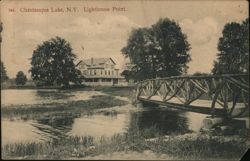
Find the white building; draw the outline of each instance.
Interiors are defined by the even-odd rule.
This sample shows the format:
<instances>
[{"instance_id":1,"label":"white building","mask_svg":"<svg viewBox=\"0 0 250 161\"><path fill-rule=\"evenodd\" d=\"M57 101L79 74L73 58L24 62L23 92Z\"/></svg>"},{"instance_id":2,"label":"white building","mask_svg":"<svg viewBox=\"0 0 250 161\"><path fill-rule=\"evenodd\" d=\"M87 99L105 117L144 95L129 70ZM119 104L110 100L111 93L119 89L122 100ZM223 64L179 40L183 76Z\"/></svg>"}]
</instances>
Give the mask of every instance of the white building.
<instances>
[{"instance_id":1,"label":"white building","mask_svg":"<svg viewBox=\"0 0 250 161\"><path fill-rule=\"evenodd\" d=\"M77 64L77 68L80 70L84 80L83 82L85 85L96 86L100 85L101 86L126 86L127 84L126 80L120 75L119 71L120 70L115 67L116 65L112 58L93 58L89 59L86 59L82 60Z\"/></svg>"}]
</instances>

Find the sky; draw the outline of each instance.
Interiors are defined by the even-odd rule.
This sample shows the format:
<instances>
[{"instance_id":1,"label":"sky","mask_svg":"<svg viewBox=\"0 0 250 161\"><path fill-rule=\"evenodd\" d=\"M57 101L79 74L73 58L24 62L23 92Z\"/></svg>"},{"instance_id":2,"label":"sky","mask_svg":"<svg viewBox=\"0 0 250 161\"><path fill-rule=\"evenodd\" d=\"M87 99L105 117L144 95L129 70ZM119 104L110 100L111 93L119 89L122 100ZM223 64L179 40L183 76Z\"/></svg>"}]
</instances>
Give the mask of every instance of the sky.
<instances>
[{"instance_id":1,"label":"sky","mask_svg":"<svg viewBox=\"0 0 250 161\"><path fill-rule=\"evenodd\" d=\"M111 57L116 63L121 72L124 66L125 60L120 50L126 45L130 33L133 28L145 27L149 27L157 22L161 18L168 18L175 21L180 25L182 32L186 34L191 47L190 53L192 61L188 63L189 68L187 73L191 74L195 72L204 72L209 73L213 66L213 61L216 60L218 39L222 36L222 31L225 24L231 22L241 22L248 17L248 2L239 0L233 1L217 1L213 0L207 1L191 0L187 1L148 1L133 0L121 1L83 1L74 1L42 0L30 1L21 0L17 1L13 0L2 0L0 13L3 24L1 51L1 59L4 63L9 77L15 77L18 71L22 70L29 77L30 62L33 52L39 44L56 36L60 36L70 42L74 52L77 56L76 63L84 58ZM88 12L88 8L98 8L99 11ZM56 13L57 9L65 11ZM29 9L34 11L30 12L25 12ZM104 11L100 9L107 9Z\"/></svg>"}]
</instances>

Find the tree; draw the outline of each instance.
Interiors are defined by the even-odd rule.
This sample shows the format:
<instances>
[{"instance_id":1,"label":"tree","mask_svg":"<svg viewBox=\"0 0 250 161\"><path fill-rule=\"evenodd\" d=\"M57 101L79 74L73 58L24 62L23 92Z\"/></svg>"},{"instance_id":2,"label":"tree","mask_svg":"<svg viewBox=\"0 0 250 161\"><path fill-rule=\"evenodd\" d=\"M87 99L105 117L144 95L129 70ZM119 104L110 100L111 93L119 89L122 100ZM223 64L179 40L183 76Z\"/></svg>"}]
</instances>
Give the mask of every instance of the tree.
<instances>
[{"instance_id":1,"label":"tree","mask_svg":"<svg viewBox=\"0 0 250 161\"><path fill-rule=\"evenodd\" d=\"M23 85L27 82L27 78L25 74L21 71L19 71L16 76L15 81L16 84L19 85Z\"/></svg>"},{"instance_id":2,"label":"tree","mask_svg":"<svg viewBox=\"0 0 250 161\"><path fill-rule=\"evenodd\" d=\"M134 79L139 80L147 79L151 78L172 76L184 74L187 69L187 64L190 60L190 56L188 52L190 49L190 44L188 43L186 35L183 34L178 24L174 21L172 21L167 18L161 19L155 24L148 28L142 28L134 29L131 33L127 42L127 45L121 50L125 57L129 57L131 61L134 65L129 73Z\"/></svg>"},{"instance_id":3,"label":"tree","mask_svg":"<svg viewBox=\"0 0 250 161\"><path fill-rule=\"evenodd\" d=\"M74 61L76 59L76 55L72 53L72 49L70 43L68 42L64 39L59 37L56 37L44 42L43 43L43 44L37 46L37 49L33 52L31 64L32 66L30 70L32 79L37 82L37 84L50 86L55 84L58 85L69 86L69 83L72 82L77 84L81 83L81 79L80 77L81 73L78 69L77 71Z\"/></svg>"},{"instance_id":4,"label":"tree","mask_svg":"<svg viewBox=\"0 0 250 161\"><path fill-rule=\"evenodd\" d=\"M249 73L249 22L248 18L242 23L237 23L235 22L229 23L225 25L222 34L222 38L221 36L219 40L218 47L219 52L217 55L217 59L214 63L214 68L212 69L212 73L215 74L234 74L245 73Z\"/></svg>"},{"instance_id":5,"label":"tree","mask_svg":"<svg viewBox=\"0 0 250 161\"><path fill-rule=\"evenodd\" d=\"M6 70L3 62L1 60L1 83L7 80L8 78Z\"/></svg>"},{"instance_id":6,"label":"tree","mask_svg":"<svg viewBox=\"0 0 250 161\"><path fill-rule=\"evenodd\" d=\"M133 74L129 73L132 71L129 70L125 70L120 74L125 77L126 81L129 81L131 79L131 75Z\"/></svg>"}]
</instances>

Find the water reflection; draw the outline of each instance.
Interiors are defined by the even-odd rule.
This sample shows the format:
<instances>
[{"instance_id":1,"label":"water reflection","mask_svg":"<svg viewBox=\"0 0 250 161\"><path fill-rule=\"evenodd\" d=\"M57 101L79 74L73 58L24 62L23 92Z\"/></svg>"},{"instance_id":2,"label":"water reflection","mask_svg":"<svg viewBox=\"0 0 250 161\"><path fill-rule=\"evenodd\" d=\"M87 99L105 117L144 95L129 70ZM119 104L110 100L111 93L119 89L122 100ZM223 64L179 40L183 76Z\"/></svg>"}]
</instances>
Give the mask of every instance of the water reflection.
<instances>
[{"instance_id":1,"label":"water reflection","mask_svg":"<svg viewBox=\"0 0 250 161\"><path fill-rule=\"evenodd\" d=\"M78 118L76 118L72 129L68 134L68 135L79 136L92 136L95 138L100 138L101 136L110 137L115 134L122 133L126 132L129 125L130 119L129 120L130 114L126 113L127 114L108 115L104 115L100 114L89 116L85 116Z\"/></svg>"},{"instance_id":2,"label":"water reflection","mask_svg":"<svg viewBox=\"0 0 250 161\"><path fill-rule=\"evenodd\" d=\"M186 133L191 131L189 128L188 120L189 119L182 115L180 111L160 110L151 110L149 111L145 111L133 113L131 115L131 121L129 129L130 132L134 132L138 131L142 133L142 134L149 130L158 134L163 135L176 133L174 134L181 134ZM153 137L155 135L153 134L149 134L149 137Z\"/></svg>"},{"instance_id":3,"label":"water reflection","mask_svg":"<svg viewBox=\"0 0 250 161\"><path fill-rule=\"evenodd\" d=\"M49 117L37 120L36 122L31 125L38 129L34 132L40 135L47 140L59 140L64 138L67 137L67 133L72 129L72 126L74 122L75 117L73 116L68 116L64 115L66 116L54 116L49 118Z\"/></svg>"},{"instance_id":4,"label":"water reflection","mask_svg":"<svg viewBox=\"0 0 250 161\"><path fill-rule=\"evenodd\" d=\"M129 113L118 114L112 115L107 115L106 113L100 114L89 115L81 116L77 115L67 114L63 116L48 116L41 119L30 121L25 122L21 121L17 122L18 121L5 121L2 127L2 131L4 143L18 142L29 141L35 141L60 140L65 138L69 136L92 136L95 138L99 138L103 136L109 137L115 134L127 132L148 137L155 137L156 135L181 134L189 132L192 130L198 131L201 125L202 124L196 124L196 118L194 113L178 111L168 110L162 110L159 109L155 110L151 110ZM203 121L199 120L205 117L205 115L198 119L199 123ZM17 134L19 135L12 135Z\"/></svg>"}]
</instances>

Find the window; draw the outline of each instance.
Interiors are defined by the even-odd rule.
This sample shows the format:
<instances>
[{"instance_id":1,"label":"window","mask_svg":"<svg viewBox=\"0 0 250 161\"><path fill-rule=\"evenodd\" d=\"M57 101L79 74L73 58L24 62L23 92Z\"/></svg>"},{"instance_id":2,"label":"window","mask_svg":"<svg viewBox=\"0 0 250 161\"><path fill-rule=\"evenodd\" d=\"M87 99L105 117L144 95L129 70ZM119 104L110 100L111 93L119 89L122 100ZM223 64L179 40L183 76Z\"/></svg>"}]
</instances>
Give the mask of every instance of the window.
<instances>
[{"instance_id":1,"label":"window","mask_svg":"<svg viewBox=\"0 0 250 161\"><path fill-rule=\"evenodd\" d=\"M107 75L107 71L105 69L105 75Z\"/></svg>"},{"instance_id":2,"label":"window","mask_svg":"<svg viewBox=\"0 0 250 161\"><path fill-rule=\"evenodd\" d=\"M103 72L101 69L101 74L102 76Z\"/></svg>"},{"instance_id":3,"label":"window","mask_svg":"<svg viewBox=\"0 0 250 161\"><path fill-rule=\"evenodd\" d=\"M110 75L110 71L108 71L108 75Z\"/></svg>"},{"instance_id":4,"label":"window","mask_svg":"<svg viewBox=\"0 0 250 161\"><path fill-rule=\"evenodd\" d=\"M94 75L96 75L96 70L94 70Z\"/></svg>"}]
</instances>

